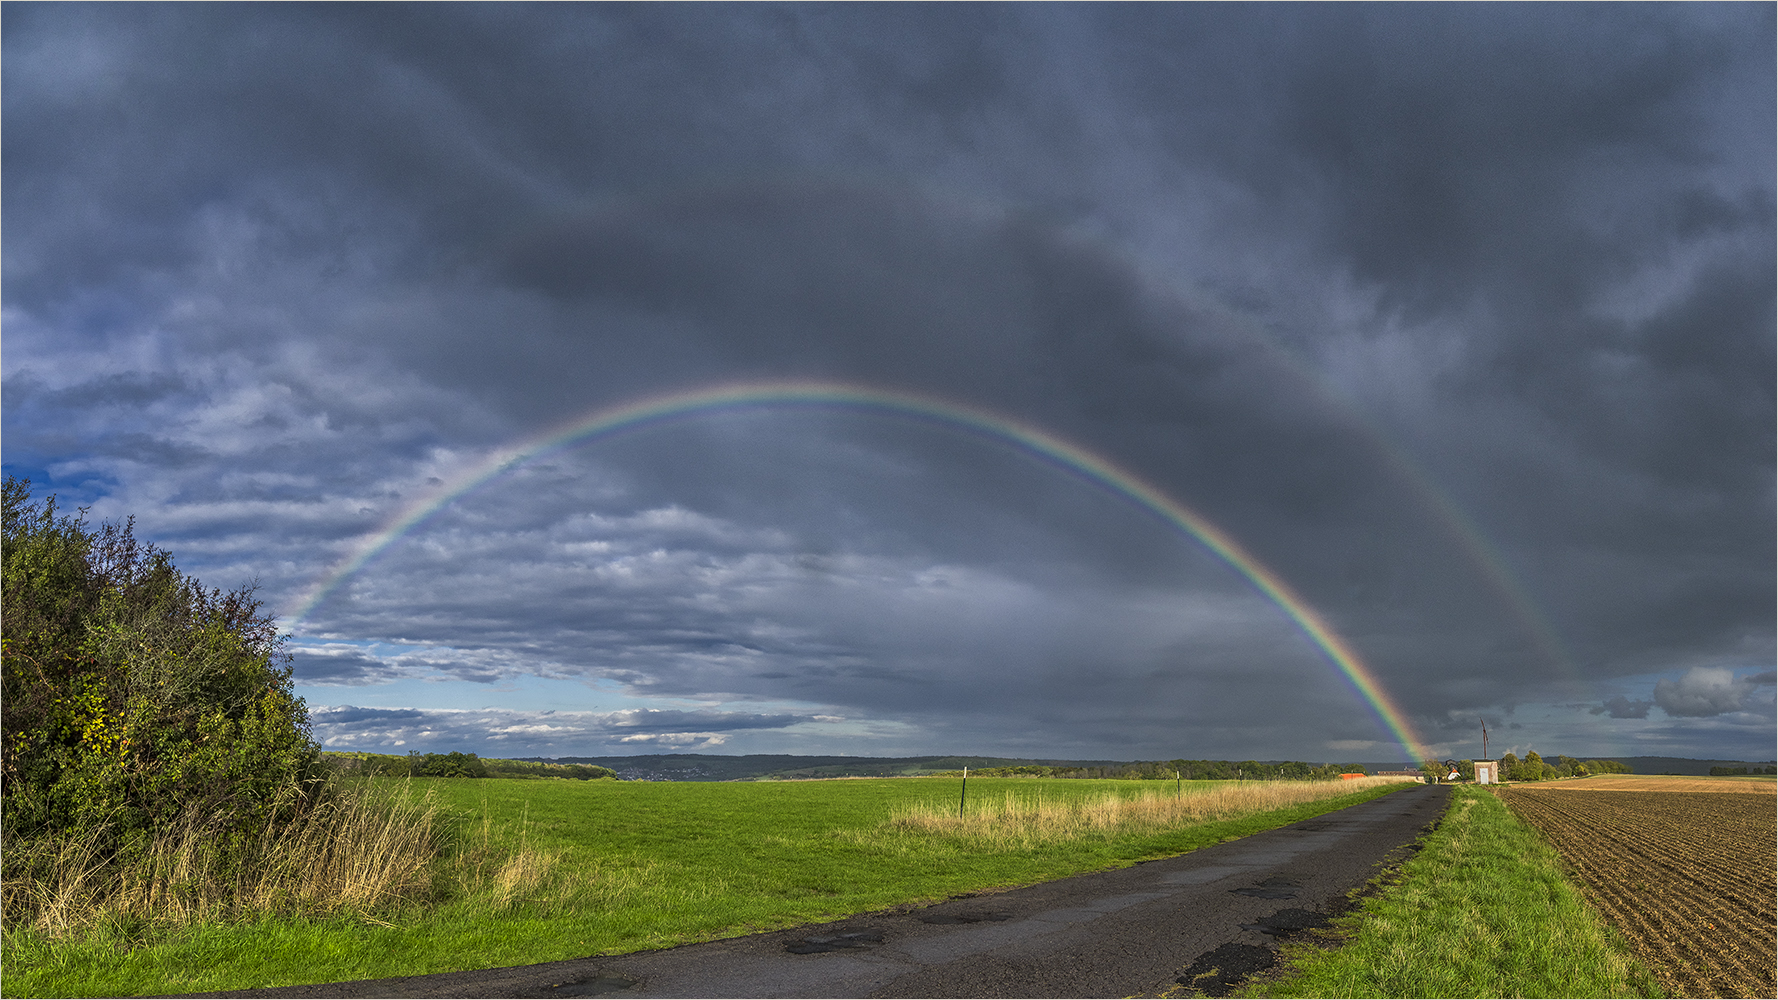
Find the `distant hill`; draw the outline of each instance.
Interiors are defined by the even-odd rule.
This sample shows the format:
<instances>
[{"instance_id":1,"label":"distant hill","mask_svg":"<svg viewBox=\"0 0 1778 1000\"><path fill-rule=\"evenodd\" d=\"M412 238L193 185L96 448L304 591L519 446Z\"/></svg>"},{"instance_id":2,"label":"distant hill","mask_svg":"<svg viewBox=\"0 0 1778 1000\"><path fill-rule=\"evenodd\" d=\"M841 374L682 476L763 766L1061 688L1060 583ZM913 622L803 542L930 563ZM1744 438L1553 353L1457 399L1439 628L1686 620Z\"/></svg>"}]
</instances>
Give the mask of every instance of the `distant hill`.
<instances>
[{"instance_id":1,"label":"distant hill","mask_svg":"<svg viewBox=\"0 0 1778 1000\"><path fill-rule=\"evenodd\" d=\"M847 777L893 777L922 775L961 769L1037 765L1064 767L1119 767L1141 762L1131 761L1004 758L977 756L875 757L780 755L657 754L653 755L543 758L537 757L519 759L567 764L592 764L612 769L623 780L688 781L777 780ZM1708 775L1712 766L1771 765L1773 761L1707 760L1653 756L1611 757L1571 755L1581 760L1606 759L1623 762L1639 774ZM1418 769L1418 763L1392 761L1362 763L1368 772Z\"/></svg>"},{"instance_id":2,"label":"distant hill","mask_svg":"<svg viewBox=\"0 0 1778 1000\"><path fill-rule=\"evenodd\" d=\"M969 768L1003 767L1035 764L1086 767L1119 766L1130 762L1098 760L1088 761L962 756L887 758L835 756L666 754L656 755L551 758L558 763L586 763L611 768L624 780L714 781L850 777L893 777L918 775Z\"/></svg>"},{"instance_id":3,"label":"distant hill","mask_svg":"<svg viewBox=\"0 0 1778 1000\"><path fill-rule=\"evenodd\" d=\"M627 780L711 781L756 780L781 780L846 777L900 777L956 771L964 767L975 769L1037 765L1066 768L1102 768L1119 769L1149 762L1135 761L1008 758L977 756L939 756L892 758L833 756L667 754L659 755L542 758L523 758L529 760L549 760L561 764L594 764L615 770L620 778ZM1385 768L1399 768L1405 765L1390 763ZM1276 765L1282 761L1264 761Z\"/></svg>"},{"instance_id":4,"label":"distant hill","mask_svg":"<svg viewBox=\"0 0 1778 1000\"><path fill-rule=\"evenodd\" d=\"M1612 756L1593 754L1567 754L1578 760L1612 760L1628 765L1635 774L1667 774L1691 776L1709 776L1711 766L1772 766L1774 761L1750 761L1647 756ZM1372 771L1418 768L1418 764L1389 763L1366 763L1366 767ZM1543 755L1553 765L1556 760L1556 754Z\"/></svg>"},{"instance_id":5,"label":"distant hill","mask_svg":"<svg viewBox=\"0 0 1778 1000\"><path fill-rule=\"evenodd\" d=\"M1651 756L1632 756L1607 758L1627 764L1638 774L1663 774L1708 776L1712 766L1771 766L1775 761L1703 760L1686 758Z\"/></svg>"}]
</instances>

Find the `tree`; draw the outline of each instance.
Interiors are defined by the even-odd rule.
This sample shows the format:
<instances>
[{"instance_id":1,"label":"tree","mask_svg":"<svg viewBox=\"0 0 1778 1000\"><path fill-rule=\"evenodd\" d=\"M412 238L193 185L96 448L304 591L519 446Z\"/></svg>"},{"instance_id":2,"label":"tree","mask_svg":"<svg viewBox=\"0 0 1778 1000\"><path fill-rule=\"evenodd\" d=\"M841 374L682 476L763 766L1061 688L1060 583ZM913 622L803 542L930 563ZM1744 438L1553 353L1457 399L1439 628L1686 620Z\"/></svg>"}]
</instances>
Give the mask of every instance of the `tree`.
<instances>
[{"instance_id":1,"label":"tree","mask_svg":"<svg viewBox=\"0 0 1778 1000\"><path fill-rule=\"evenodd\" d=\"M176 821L198 824L223 845L297 804L320 778L319 749L309 734L306 705L291 692L291 674L272 616L264 613L251 585L223 594L179 572L166 551L135 541L132 520L89 528L84 508L72 516L60 512L54 495L34 502L28 481L8 476L4 484L4 639L0 641L0 762L6 836L78 835L111 850L142 843L150 832Z\"/></svg>"},{"instance_id":2,"label":"tree","mask_svg":"<svg viewBox=\"0 0 1778 1000\"><path fill-rule=\"evenodd\" d=\"M1536 751L1529 751L1525 759L1517 764L1508 775L1512 780L1525 781L1538 781L1550 779L1556 776L1555 769L1549 766Z\"/></svg>"}]
</instances>

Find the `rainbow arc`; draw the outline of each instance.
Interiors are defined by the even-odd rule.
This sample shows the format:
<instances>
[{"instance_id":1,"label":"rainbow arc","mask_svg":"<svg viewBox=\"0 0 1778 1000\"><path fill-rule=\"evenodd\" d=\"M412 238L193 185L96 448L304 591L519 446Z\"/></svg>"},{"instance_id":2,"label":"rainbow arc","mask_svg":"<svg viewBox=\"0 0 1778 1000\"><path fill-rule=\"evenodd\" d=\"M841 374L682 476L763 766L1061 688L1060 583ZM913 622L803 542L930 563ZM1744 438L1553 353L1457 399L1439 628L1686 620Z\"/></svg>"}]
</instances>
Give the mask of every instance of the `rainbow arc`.
<instances>
[{"instance_id":1,"label":"rainbow arc","mask_svg":"<svg viewBox=\"0 0 1778 1000\"><path fill-rule=\"evenodd\" d=\"M287 618L292 625L306 618L322 601L396 542L447 506L519 466L555 452L647 426L728 410L790 406L826 406L918 417L1009 445L1132 503L1213 552L1278 607L1346 679L1413 760L1427 759L1424 745L1371 670L1342 636L1288 583L1212 522L1112 460L1009 416L923 394L828 381L786 380L726 384L655 396L598 410L502 449L459 477L401 511L392 521L360 543L355 552L313 588Z\"/></svg>"}]
</instances>

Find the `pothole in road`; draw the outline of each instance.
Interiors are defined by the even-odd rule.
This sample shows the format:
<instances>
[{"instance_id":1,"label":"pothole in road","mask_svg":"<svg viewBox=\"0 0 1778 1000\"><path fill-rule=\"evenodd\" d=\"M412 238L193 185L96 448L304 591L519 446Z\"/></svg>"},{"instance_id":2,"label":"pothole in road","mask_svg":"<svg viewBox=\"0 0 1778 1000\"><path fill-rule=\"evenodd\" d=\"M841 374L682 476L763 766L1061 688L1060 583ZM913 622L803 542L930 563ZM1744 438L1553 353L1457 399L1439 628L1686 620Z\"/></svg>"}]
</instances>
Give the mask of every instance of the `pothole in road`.
<instances>
[{"instance_id":1,"label":"pothole in road","mask_svg":"<svg viewBox=\"0 0 1778 1000\"><path fill-rule=\"evenodd\" d=\"M793 954L811 954L844 950L854 950L872 947L884 941L882 931L873 929L861 930L806 937L786 944L785 950Z\"/></svg>"},{"instance_id":2,"label":"pothole in road","mask_svg":"<svg viewBox=\"0 0 1778 1000\"><path fill-rule=\"evenodd\" d=\"M605 975L592 979L559 984L552 987L549 995L561 997L593 997L630 989L638 985L638 981L615 975Z\"/></svg>"},{"instance_id":3,"label":"pothole in road","mask_svg":"<svg viewBox=\"0 0 1778 1000\"><path fill-rule=\"evenodd\" d=\"M1270 949L1262 946L1237 943L1228 943L1200 957L1177 979L1178 983L1198 993L1211 997L1227 997L1231 991L1248 977L1272 967L1277 962L1277 954Z\"/></svg>"},{"instance_id":4,"label":"pothole in road","mask_svg":"<svg viewBox=\"0 0 1778 1000\"><path fill-rule=\"evenodd\" d=\"M1296 908L1282 909L1262 919L1258 923L1240 925L1244 930L1255 931L1283 938L1305 930L1322 928L1330 926L1330 921L1323 915L1307 910Z\"/></svg>"}]
</instances>

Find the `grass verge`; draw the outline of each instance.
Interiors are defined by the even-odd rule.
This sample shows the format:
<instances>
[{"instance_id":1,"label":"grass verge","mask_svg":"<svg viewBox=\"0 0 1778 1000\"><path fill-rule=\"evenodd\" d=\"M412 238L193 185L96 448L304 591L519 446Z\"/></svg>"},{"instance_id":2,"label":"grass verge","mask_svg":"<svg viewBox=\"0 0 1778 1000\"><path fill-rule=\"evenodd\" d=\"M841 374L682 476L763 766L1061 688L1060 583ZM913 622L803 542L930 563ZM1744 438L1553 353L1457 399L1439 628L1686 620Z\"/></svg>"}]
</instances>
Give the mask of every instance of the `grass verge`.
<instances>
[{"instance_id":1,"label":"grass verge","mask_svg":"<svg viewBox=\"0 0 1778 1000\"><path fill-rule=\"evenodd\" d=\"M124 996L339 981L515 965L652 948L786 927L973 892L1021 885L1172 855L1297 821L1383 795L1400 785L1322 786L1335 797L1163 828L1081 824L1071 836L1000 849L967 831L923 831L895 822L896 816L956 809L957 779L917 778L773 783L559 782L447 779L416 780L413 795L433 794L453 845L443 863L448 891L434 903L395 903L369 914L270 915L241 922L111 924L73 935L9 929L3 954L7 996ZM971 802L1004 803L1008 791L1089 814L1108 798L1135 800L1165 791L1139 781L970 779ZM1188 793L1229 783L1188 783L1176 787Z\"/></svg>"},{"instance_id":2,"label":"grass verge","mask_svg":"<svg viewBox=\"0 0 1778 1000\"><path fill-rule=\"evenodd\" d=\"M965 808L943 803L915 803L897 810L888 825L891 830L966 841L976 848L997 851L1018 851L1069 842L1142 834L1159 834L1193 824L1241 817L1349 795L1359 789L1401 785L1398 778L1369 777L1347 781L1195 781L1190 791L1172 786L1124 788L1092 796L1069 795L1045 797L1046 788L1011 787L1001 797L979 796ZM858 834L868 840L882 837L880 829Z\"/></svg>"},{"instance_id":3,"label":"grass verge","mask_svg":"<svg viewBox=\"0 0 1778 1000\"><path fill-rule=\"evenodd\" d=\"M1659 997L1659 986L1562 874L1559 856L1531 829L1520 823L1496 796L1475 787L1458 787L1441 826L1422 842L1422 847L1378 893L1362 901L1356 912L1337 919L1335 931L1319 939L1284 944L1285 973L1250 985L1236 995L1258 997Z\"/></svg>"}]
</instances>

